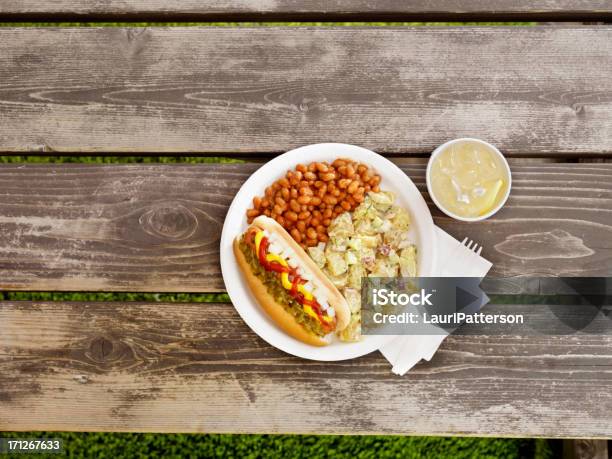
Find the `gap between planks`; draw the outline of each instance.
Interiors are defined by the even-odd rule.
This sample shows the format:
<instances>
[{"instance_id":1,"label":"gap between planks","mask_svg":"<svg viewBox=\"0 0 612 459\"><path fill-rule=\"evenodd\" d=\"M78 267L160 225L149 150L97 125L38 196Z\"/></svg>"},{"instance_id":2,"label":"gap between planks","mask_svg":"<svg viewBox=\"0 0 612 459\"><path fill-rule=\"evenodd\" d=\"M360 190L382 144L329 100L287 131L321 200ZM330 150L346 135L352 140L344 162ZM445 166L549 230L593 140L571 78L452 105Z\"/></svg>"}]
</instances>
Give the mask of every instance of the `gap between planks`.
<instances>
[{"instance_id":1,"label":"gap between planks","mask_svg":"<svg viewBox=\"0 0 612 459\"><path fill-rule=\"evenodd\" d=\"M37 0L5 0L0 6L0 19L17 20L68 21L72 20L87 21L97 20L130 21L271 21L287 20L295 21L479 21L602 21L612 18L612 8L605 0L533 0L527 4L518 0L490 0L486 2L475 0L463 0L459 2L449 0L407 1L399 0L380 0L376 2L365 0L314 0L306 2L297 2L290 0L267 1L261 0L179 0L169 3L163 0L56 0L52 2Z\"/></svg>"}]
</instances>

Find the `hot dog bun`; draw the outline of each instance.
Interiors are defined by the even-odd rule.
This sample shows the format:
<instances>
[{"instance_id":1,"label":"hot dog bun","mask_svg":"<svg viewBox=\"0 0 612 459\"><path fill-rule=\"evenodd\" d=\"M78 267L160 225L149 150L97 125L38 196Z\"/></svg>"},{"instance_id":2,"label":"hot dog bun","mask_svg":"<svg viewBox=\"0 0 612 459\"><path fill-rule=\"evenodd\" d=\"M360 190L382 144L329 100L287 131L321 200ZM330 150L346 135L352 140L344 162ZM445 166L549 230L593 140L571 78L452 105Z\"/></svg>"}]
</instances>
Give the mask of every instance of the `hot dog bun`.
<instances>
[{"instance_id":1,"label":"hot dog bun","mask_svg":"<svg viewBox=\"0 0 612 459\"><path fill-rule=\"evenodd\" d=\"M312 282L317 288L323 290L330 306L334 308L336 315L336 327L334 332L343 330L350 322L350 309L346 300L331 281L319 268L311 258L280 224L268 217L260 216L253 221L252 226L278 236L284 246L289 248L294 252L299 266L311 273L314 278ZM273 296L268 293L266 288L262 281L254 275L239 246L240 235L234 240L234 252L240 267L254 295L262 307L283 330L295 338L312 345L321 346L329 343L328 337L321 338L308 331L301 325L296 320L282 305L276 302Z\"/></svg>"}]
</instances>

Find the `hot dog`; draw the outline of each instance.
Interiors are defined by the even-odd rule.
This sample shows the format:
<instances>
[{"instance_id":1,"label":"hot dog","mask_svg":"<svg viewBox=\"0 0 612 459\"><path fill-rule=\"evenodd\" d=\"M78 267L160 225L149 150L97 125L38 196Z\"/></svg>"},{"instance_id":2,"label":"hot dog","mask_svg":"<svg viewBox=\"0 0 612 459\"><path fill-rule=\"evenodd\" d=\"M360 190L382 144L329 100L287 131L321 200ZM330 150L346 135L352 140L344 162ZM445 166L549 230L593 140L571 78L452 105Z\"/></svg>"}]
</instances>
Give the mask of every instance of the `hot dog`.
<instances>
[{"instance_id":1,"label":"hot dog","mask_svg":"<svg viewBox=\"0 0 612 459\"><path fill-rule=\"evenodd\" d=\"M258 216L252 223L245 233L238 236L234 241L234 252L240 268L255 297L261 306L280 328L293 337L308 344L319 346L329 344L332 334L345 329L350 320L350 310L347 302L338 290L308 255L276 221L268 217Z\"/></svg>"}]
</instances>

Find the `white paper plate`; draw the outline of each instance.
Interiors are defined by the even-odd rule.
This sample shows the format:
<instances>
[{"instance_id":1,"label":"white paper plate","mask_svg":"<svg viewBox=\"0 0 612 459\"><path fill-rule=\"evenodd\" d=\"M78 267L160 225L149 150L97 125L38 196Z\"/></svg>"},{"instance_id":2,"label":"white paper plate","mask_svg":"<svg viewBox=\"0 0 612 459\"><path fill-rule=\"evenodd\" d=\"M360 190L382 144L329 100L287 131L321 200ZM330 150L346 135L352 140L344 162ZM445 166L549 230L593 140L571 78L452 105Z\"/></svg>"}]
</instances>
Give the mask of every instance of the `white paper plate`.
<instances>
[{"instance_id":1,"label":"white paper plate","mask_svg":"<svg viewBox=\"0 0 612 459\"><path fill-rule=\"evenodd\" d=\"M310 346L295 339L285 333L273 323L258 305L245 282L234 256L232 246L234 238L246 230L247 226L245 213L252 205L253 196L263 196L265 188L300 163L306 164L315 161L332 161L340 157L350 158L368 165L382 177L381 189L394 192L397 198L396 203L409 210L411 217L411 235L418 248L418 272L420 276L432 276L434 272L435 254L435 236L433 220L424 199L410 178L403 173L398 167L383 157L367 149L347 144L325 143L300 147L277 157L267 163L254 173L243 185L230 206L222 231L220 250L221 269L226 288L234 306L242 318L254 332L271 345L289 354L308 359L322 361L334 361L350 359L362 356L378 349L394 336L365 336L360 343L344 343L336 341L325 347Z\"/></svg>"}]
</instances>

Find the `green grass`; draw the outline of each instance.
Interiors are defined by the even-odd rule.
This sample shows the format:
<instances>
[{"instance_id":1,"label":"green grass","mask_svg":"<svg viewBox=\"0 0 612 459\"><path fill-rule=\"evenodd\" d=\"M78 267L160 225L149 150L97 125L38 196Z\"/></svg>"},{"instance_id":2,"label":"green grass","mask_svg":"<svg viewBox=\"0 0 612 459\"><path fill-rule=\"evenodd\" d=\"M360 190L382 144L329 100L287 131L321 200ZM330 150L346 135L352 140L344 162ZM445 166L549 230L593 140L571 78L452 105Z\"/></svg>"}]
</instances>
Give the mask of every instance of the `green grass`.
<instances>
[{"instance_id":1,"label":"green grass","mask_svg":"<svg viewBox=\"0 0 612 459\"><path fill-rule=\"evenodd\" d=\"M71 293L59 292L0 292L0 300L11 301L85 301L92 302L96 301L145 302L190 302L194 303L211 302L229 302L229 296L225 293L210 293L206 294L182 293L130 293L118 292L114 293L108 292L75 292Z\"/></svg>"},{"instance_id":2,"label":"green grass","mask_svg":"<svg viewBox=\"0 0 612 459\"><path fill-rule=\"evenodd\" d=\"M58 438L64 441L65 456L72 458L177 458L181 457L222 458L306 458L310 459L333 458L383 459L388 458L450 459L493 458L526 458L549 459L558 451L558 444L544 440L422 437L378 436L282 435L174 434L120 434L98 433L39 433L1 434L11 438Z\"/></svg>"}]
</instances>

